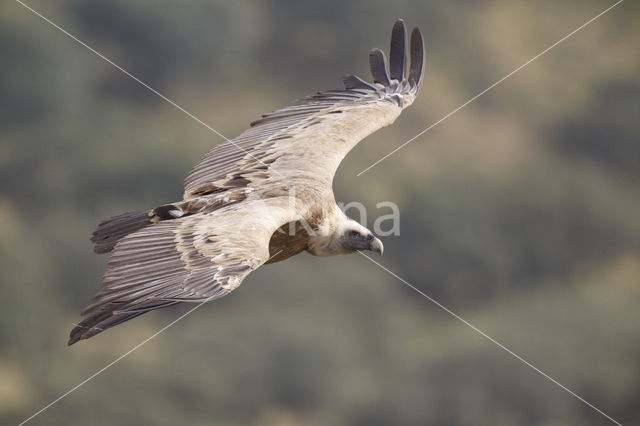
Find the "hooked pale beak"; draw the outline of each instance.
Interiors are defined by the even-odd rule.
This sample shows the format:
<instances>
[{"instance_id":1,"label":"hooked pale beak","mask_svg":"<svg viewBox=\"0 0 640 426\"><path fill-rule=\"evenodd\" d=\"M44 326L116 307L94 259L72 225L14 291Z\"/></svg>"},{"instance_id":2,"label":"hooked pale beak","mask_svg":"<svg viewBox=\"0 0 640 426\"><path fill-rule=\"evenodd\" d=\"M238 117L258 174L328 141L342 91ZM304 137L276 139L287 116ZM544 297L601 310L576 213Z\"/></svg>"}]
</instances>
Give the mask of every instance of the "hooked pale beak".
<instances>
[{"instance_id":1,"label":"hooked pale beak","mask_svg":"<svg viewBox=\"0 0 640 426\"><path fill-rule=\"evenodd\" d=\"M369 245L369 250L373 252L377 252L380 255L384 254L383 253L384 247L382 243L378 238L374 237L372 238Z\"/></svg>"}]
</instances>

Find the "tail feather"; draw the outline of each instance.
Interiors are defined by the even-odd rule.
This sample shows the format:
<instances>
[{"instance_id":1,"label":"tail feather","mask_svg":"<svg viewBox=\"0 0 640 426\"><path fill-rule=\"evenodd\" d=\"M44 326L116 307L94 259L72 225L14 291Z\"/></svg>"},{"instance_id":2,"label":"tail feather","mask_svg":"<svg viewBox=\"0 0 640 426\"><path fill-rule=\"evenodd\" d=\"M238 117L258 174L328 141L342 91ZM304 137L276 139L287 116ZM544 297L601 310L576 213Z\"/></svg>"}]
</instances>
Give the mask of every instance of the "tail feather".
<instances>
[{"instance_id":1,"label":"tail feather","mask_svg":"<svg viewBox=\"0 0 640 426\"><path fill-rule=\"evenodd\" d=\"M147 226L152 223L149 214L149 210L137 211L124 213L101 222L98 227L94 232L90 240L94 243L94 252L99 254L111 252L118 240L127 235Z\"/></svg>"}]
</instances>

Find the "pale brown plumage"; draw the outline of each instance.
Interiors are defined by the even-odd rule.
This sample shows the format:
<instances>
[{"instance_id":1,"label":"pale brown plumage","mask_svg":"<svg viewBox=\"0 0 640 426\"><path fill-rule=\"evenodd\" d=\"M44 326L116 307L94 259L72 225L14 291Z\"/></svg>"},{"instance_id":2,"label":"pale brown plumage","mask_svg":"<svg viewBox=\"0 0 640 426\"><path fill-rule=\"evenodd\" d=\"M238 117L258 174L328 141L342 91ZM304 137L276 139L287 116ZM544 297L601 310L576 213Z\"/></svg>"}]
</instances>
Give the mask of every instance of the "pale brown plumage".
<instances>
[{"instance_id":1,"label":"pale brown plumage","mask_svg":"<svg viewBox=\"0 0 640 426\"><path fill-rule=\"evenodd\" d=\"M356 144L371 133L394 122L404 108L413 102L422 81L424 62L422 37L417 27L412 31L410 48L411 60L408 77L406 73L406 29L402 20L397 20L393 28L389 66L381 50L375 49L370 52L370 64L375 83L368 83L353 75L344 77L345 89L324 91L302 99L298 104L266 114L238 137L215 147L192 169L186 179L183 200L147 211L131 212L103 221L92 236L95 253L111 252L101 290L81 313L85 319L71 331L69 344L88 338L108 328L151 310L182 302L202 302L222 297L236 288L249 273L263 264L284 260L304 250L319 256L351 253L360 250L382 251L382 244L365 228L345 216L336 205L332 190L333 176L341 161Z\"/></svg>"}]
</instances>

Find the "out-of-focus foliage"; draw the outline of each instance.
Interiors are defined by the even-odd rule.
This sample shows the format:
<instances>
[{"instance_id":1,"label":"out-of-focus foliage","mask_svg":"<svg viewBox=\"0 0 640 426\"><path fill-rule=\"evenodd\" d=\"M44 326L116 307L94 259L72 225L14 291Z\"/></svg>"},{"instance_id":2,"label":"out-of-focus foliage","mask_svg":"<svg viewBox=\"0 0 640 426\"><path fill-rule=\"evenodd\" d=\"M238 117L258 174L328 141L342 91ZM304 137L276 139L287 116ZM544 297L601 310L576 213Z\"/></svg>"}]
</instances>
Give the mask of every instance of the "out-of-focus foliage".
<instances>
[{"instance_id":1,"label":"out-of-focus foliage","mask_svg":"<svg viewBox=\"0 0 640 426\"><path fill-rule=\"evenodd\" d=\"M336 198L368 205L371 226L377 201L392 200L401 208L401 236L386 238L383 264L625 424L640 424L640 265L640 167L640 48L638 3L625 2L359 178L355 174L607 7L604 1L539 2L490 0L477 2L299 1L239 2L65 1L53 3L33 0L30 5L227 136L237 135L252 119L315 90L340 86L340 76L351 71L366 77L368 48L387 47L390 27L398 16L423 29L428 49L427 72L419 99L392 127L374 134L345 160L335 179ZM607 424L604 418L360 256L321 259L305 255L258 270L233 295L206 305L34 419L30 424L158 424L407 424L512 425ZM0 368L0 424L16 424L178 316L189 306L154 312L67 349L66 336L88 299L97 291L106 258L93 255L87 238L99 220L124 211L151 207L180 198L182 179L190 168L220 138L13 1L0 5Z\"/></svg>"}]
</instances>

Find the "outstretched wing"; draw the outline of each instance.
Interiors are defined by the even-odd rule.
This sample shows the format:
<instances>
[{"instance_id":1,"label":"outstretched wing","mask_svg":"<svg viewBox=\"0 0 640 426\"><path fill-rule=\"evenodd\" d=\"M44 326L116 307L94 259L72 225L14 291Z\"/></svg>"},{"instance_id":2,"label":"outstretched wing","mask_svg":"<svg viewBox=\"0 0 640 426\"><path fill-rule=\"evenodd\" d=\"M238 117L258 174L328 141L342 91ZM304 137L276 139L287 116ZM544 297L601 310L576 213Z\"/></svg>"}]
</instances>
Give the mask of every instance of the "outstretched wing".
<instances>
[{"instance_id":1,"label":"outstretched wing","mask_svg":"<svg viewBox=\"0 0 640 426\"><path fill-rule=\"evenodd\" d=\"M88 338L106 329L152 310L181 302L203 302L222 297L238 287L246 276L269 259L269 242L272 235L280 225L296 219L295 210L287 197L279 197L265 200L254 200L229 206L207 214L201 213L182 218L155 223L124 237L117 243L109 260L103 280L103 289L92 299L91 304L81 312L85 318L71 331L69 344Z\"/></svg>"},{"instance_id":2,"label":"outstretched wing","mask_svg":"<svg viewBox=\"0 0 640 426\"><path fill-rule=\"evenodd\" d=\"M392 123L406 107L412 103L422 82L424 63L424 52L422 36L418 28L413 29L410 46L411 64L407 76L406 57L406 30L403 20L397 20L393 28L390 55L390 67L382 51L376 48L371 51L369 61L374 83L369 83L352 74L343 78L345 89L324 91L300 100L298 104L272 112L251 123L251 127L236 138L222 143L211 150L191 171L185 181L185 199L236 187L258 187L262 181L295 176L307 177L330 185L336 170L343 158L359 141L373 132Z\"/></svg>"}]
</instances>

